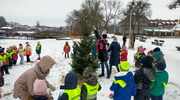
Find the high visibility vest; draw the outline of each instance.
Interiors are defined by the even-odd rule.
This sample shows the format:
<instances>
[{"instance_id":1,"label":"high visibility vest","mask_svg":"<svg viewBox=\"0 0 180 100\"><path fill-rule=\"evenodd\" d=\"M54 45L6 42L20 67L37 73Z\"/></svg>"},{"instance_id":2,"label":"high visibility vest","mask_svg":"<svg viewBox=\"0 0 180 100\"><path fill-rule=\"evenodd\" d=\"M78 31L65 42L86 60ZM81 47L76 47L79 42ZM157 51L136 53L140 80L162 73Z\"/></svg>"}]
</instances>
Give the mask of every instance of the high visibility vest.
<instances>
[{"instance_id":1,"label":"high visibility vest","mask_svg":"<svg viewBox=\"0 0 180 100\"><path fill-rule=\"evenodd\" d=\"M100 85L98 83L94 86L90 85L86 83L83 84L86 86L87 92L87 100L91 100L97 97L96 96L96 95L98 91Z\"/></svg>"},{"instance_id":2,"label":"high visibility vest","mask_svg":"<svg viewBox=\"0 0 180 100\"><path fill-rule=\"evenodd\" d=\"M124 80L115 80L114 83L119 85L121 88L125 88L127 84L126 83Z\"/></svg>"},{"instance_id":3,"label":"high visibility vest","mask_svg":"<svg viewBox=\"0 0 180 100\"><path fill-rule=\"evenodd\" d=\"M0 54L0 68L3 64L3 58Z\"/></svg>"},{"instance_id":4,"label":"high visibility vest","mask_svg":"<svg viewBox=\"0 0 180 100\"><path fill-rule=\"evenodd\" d=\"M4 55L0 55L0 60L3 64L3 65L8 63L7 60L8 62L7 55L5 53Z\"/></svg>"},{"instance_id":5,"label":"high visibility vest","mask_svg":"<svg viewBox=\"0 0 180 100\"><path fill-rule=\"evenodd\" d=\"M0 55L0 62L3 62L3 57L4 56Z\"/></svg>"},{"instance_id":6,"label":"high visibility vest","mask_svg":"<svg viewBox=\"0 0 180 100\"><path fill-rule=\"evenodd\" d=\"M81 89L78 87L75 89L65 90L64 93L66 93L68 96L68 100L80 100Z\"/></svg>"}]
</instances>

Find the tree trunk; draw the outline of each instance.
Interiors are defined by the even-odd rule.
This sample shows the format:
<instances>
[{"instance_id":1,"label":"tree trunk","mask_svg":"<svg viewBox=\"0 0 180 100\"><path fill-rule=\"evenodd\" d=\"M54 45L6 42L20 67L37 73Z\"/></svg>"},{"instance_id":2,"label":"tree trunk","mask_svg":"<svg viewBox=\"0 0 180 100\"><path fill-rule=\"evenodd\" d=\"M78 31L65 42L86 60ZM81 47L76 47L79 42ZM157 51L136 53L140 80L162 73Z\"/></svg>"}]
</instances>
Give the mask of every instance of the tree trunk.
<instances>
[{"instance_id":1,"label":"tree trunk","mask_svg":"<svg viewBox=\"0 0 180 100\"><path fill-rule=\"evenodd\" d=\"M129 33L129 48L132 49L134 48L135 40L135 36L134 32L130 32L132 33Z\"/></svg>"}]
</instances>

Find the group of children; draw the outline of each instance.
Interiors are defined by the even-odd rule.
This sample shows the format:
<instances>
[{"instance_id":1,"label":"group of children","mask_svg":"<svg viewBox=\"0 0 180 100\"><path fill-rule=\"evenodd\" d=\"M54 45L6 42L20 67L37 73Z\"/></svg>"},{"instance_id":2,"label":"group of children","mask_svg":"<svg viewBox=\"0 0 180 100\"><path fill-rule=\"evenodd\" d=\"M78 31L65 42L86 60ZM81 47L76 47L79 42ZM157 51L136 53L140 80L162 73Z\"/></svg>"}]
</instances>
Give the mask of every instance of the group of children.
<instances>
[{"instance_id":1,"label":"group of children","mask_svg":"<svg viewBox=\"0 0 180 100\"><path fill-rule=\"evenodd\" d=\"M144 49L142 46L140 46L137 51L134 57L135 61L135 71L133 75L133 72L129 71L129 66L128 62L124 61L121 61L119 65L120 71L121 72L116 73L114 82L113 83L110 89L113 92L109 95L112 96L114 100L122 100L120 99L127 100L131 100L131 96L134 96L134 100L163 100L163 96L165 92L165 89L168 83L168 72L164 69L166 69L166 64L165 60L163 56L164 56L162 52L158 47L153 50L152 50L146 55L144 51L145 51L145 47ZM124 53L124 51L121 51L121 53ZM128 57L120 56L126 58Z\"/></svg>"},{"instance_id":2,"label":"group of children","mask_svg":"<svg viewBox=\"0 0 180 100\"><path fill-rule=\"evenodd\" d=\"M30 42L26 42L25 48L24 46L23 48L23 44L20 43L18 48L16 45L14 45L9 47L5 49L6 48L0 47L0 86L1 88L4 84L4 73L6 74L10 74L8 69L11 68L13 67L11 66L15 66L17 63L18 57L20 60L20 64L24 64L24 56L26 56L27 62L31 62L30 56L32 55L32 51L31 46L29 43ZM36 48L36 52L39 56L38 55L38 59L40 59L41 46L40 42L38 42Z\"/></svg>"},{"instance_id":3,"label":"group of children","mask_svg":"<svg viewBox=\"0 0 180 100\"><path fill-rule=\"evenodd\" d=\"M166 69L166 64L165 60L163 56L164 56L160 48L156 48L150 51L146 54L145 54L144 50L146 49L141 46L140 46L135 54L134 58L135 62L135 71L133 72L129 70L131 66L128 62L127 56L128 52L127 48L123 47L120 55L122 59L119 65L118 66L120 71L115 74L114 79L110 88L110 89L109 97L114 99L112 100L131 100L133 97L133 100L163 100L163 96L165 92L165 89L168 83L168 72L164 69ZM58 100L72 100L72 98L74 98L73 100L96 100L97 98L96 96L98 92L101 88L101 86L98 82L97 78L96 73L89 71L85 71L86 75L85 82L79 87L77 80L77 76L71 72L66 76L65 81L65 85L60 88L65 90L64 91L63 95L60 95Z\"/></svg>"}]
</instances>

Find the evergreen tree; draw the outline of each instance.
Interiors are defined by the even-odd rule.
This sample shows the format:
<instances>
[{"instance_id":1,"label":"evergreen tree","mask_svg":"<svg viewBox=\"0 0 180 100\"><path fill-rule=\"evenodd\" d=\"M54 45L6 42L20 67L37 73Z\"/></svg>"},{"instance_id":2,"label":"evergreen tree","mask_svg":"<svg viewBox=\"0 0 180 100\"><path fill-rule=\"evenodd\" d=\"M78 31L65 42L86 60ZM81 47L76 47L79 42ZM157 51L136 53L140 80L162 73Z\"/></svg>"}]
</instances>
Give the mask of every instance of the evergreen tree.
<instances>
[{"instance_id":1,"label":"evergreen tree","mask_svg":"<svg viewBox=\"0 0 180 100\"><path fill-rule=\"evenodd\" d=\"M82 7L79 11L78 16L76 16L78 21L80 25L80 33L82 37L81 38L80 42L74 42L73 48L73 52L71 58L72 56L72 63L71 65L74 71L78 73L79 75L83 75L84 70L88 67L91 67L95 72L98 65L97 60L94 59L91 53L92 47L94 47L95 43L93 43L94 41L92 40L96 38L89 37L91 36L90 35L93 30L94 25L95 27L101 22L103 18L101 15L100 11L96 9L99 7L93 7L93 5L95 6L99 5L100 2L97 0L86 0ZM98 16L98 18L102 18L102 19L97 20L95 17ZM96 13L95 16L94 15L93 17L94 13ZM99 11L99 12L95 12L98 11Z\"/></svg>"}]
</instances>

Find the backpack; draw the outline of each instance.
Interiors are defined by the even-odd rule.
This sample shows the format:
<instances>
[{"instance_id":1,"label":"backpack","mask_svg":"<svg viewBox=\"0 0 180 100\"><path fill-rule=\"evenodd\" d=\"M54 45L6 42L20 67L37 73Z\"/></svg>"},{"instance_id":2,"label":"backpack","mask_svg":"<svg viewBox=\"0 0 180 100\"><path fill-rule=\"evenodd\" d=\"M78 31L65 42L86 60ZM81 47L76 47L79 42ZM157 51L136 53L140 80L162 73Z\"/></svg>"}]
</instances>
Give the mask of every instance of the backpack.
<instances>
[{"instance_id":1,"label":"backpack","mask_svg":"<svg viewBox=\"0 0 180 100\"><path fill-rule=\"evenodd\" d=\"M105 40L101 39L100 41L99 39L98 45L98 49L99 51L103 51L106 50L106 45Z\"/></svg>"}]
</instances>

